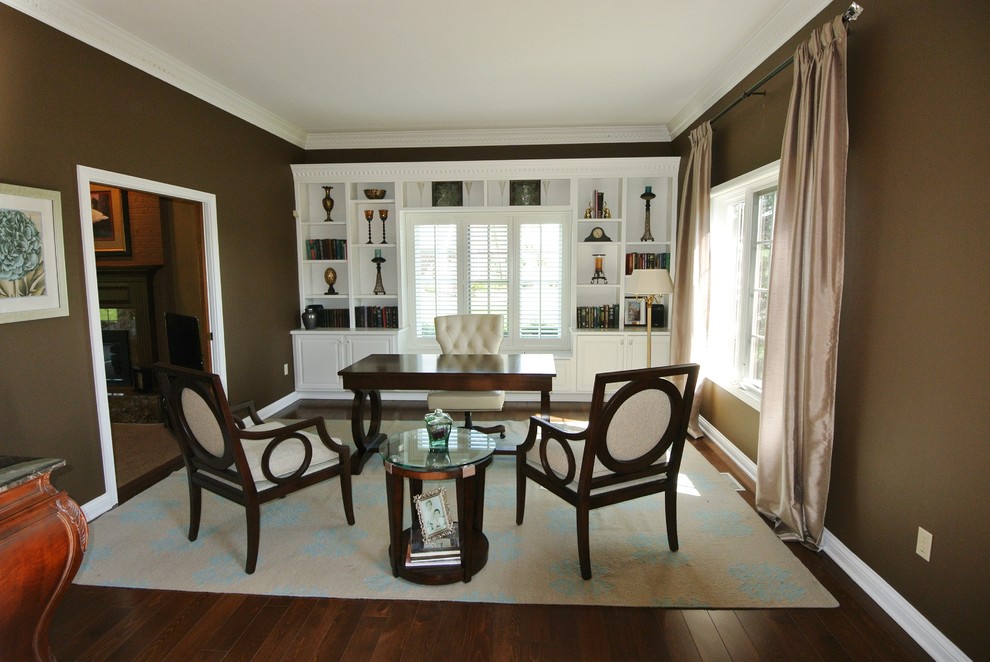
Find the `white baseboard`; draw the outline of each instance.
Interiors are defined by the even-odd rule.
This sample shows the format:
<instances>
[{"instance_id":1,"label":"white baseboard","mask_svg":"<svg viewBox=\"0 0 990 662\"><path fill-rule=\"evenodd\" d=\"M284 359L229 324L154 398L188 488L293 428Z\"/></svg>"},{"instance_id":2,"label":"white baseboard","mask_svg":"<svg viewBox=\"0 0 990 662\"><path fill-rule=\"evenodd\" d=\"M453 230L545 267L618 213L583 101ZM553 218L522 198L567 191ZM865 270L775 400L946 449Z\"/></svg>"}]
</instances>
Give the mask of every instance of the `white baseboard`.
<instances>
[{"instance_id":1,"label":"white baseboard","mask_svg":"<svg viewBox=\"0 0 990 662\"><path fill-rule=\"evenodd\" d=\"M95 520L96 518L110 510L115 505L114 500L107 492L100 496L84 504L80 507L88 522Z\"/></svg>"},{"instance_id":2,"label":"white baseboard","mask_svg":"<svg viewBox=\"0 0 990 662\"><path fill-rule=\"evenodd\" d=\"M863 590L909 635L937 661L967 661L971 659L946 637L880 576L854 554L826 529L824 533L822 549Z\"/></svg>"},{"instance_id":3,"label":"white baseboard","mask_svg":"<svg viewBox=\"0 0 990 662\"><path fill-rule=\"evenodd\" d=\"M704 433L719 449L723 451L742 472L748 477L755 482L756 478L756 464L709 422L703 417L699 416L699 426Z\"/></svg>"},{"instance_id":4,"label":"white baseboard","mask_svg":"<svg viewBox=\"0 0 990 662\"><path fill-rule=\"evenodd\" d=\"M881 577L854 554L826 529L823 536L822 549L833 561L911 637L937 661L969 661L968 656L956 646ZM708 438L720 448L741 471L755 481L756 477L756 464L703 417L699 417L699 426Z\"/></svg>"}]
</instances>

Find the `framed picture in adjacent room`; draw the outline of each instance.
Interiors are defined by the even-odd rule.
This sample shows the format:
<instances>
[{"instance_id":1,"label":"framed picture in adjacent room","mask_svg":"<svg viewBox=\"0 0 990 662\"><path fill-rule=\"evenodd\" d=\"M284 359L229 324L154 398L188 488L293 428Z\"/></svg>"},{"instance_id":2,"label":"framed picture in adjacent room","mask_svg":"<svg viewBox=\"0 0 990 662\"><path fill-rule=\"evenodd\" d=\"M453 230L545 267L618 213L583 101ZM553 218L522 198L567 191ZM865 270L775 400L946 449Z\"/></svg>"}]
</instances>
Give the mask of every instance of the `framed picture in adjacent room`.
<instances>
[{"instance_id":1,"label":"framed picture in adjacent room","mask_svg":"<svg viewBox=\"0 0 990 662\"><path fill-rule=\"evenodd\" d=\"M125 196L119 188L95 185L90 186L92 213L92 225L95 251L99 257L123 257L131 255L130 229Z\"/></svg>"},{"instance_id":2,"label":"framed picture in adjacent room","mask_svg":"<svg viewBox=\"0 0 990 662\"><path fill-rule=\"evenodd\" d=\"M58 191L0 184L0 323L13 322L67 316L68 310L60 196Z\"/></svg>"},{"instance_id":3,"label":"framed picture in adjacent room","mask_svg":"<svg viewBox=\"0 0 990 662\"><path fill-rule=\"evenodd\" d=\"M634 298L626 298L624 304L624 324L628 326L646 325L646 308L644 299Z\"/></svg>"}]
</instances>

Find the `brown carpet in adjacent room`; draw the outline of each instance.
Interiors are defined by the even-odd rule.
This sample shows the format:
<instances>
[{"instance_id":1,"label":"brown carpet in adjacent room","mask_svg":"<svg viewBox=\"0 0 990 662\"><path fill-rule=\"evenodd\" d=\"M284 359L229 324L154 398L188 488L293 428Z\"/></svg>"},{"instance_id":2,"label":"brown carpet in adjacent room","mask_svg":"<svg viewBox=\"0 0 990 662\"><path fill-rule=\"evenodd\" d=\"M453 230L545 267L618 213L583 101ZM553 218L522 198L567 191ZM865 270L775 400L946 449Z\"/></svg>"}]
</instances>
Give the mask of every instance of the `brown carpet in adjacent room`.
<instances>
[{"instance_id":1,"label":"brown carpet in adjacent room","mask_svg":"<svg viewBox=\"0 0 990 662\"><path fill-rule=\"evenodd\" d=\"M119 501L122 502L156 482L175 469L181 467L182 463L178 445L168 429L162 423L111 423L111 430L113 442L114 459Z\"/></svg>"}]
</instances>

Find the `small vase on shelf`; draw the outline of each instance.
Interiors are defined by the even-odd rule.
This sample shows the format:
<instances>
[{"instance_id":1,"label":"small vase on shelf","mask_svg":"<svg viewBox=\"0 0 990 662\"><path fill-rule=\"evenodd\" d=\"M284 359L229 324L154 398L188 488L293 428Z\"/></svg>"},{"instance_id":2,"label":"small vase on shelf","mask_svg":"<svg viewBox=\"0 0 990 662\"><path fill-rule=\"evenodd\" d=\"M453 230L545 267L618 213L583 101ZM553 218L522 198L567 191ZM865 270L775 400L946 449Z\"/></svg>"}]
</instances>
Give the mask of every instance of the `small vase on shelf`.
<instances>
[{"instance_id":1,"label":"small vase on shelf","mask_svg":"<svg viewBox=\"0 0 990 662\"><path fill-rule=\"evenodd\" d=\"M334 201L330 193L334 186L327 185L322 187L325 191L325 195L322 201L322 205L327 214L325 222L332 222L333 220L331 214L334 207Z\"/></svg>"}]
</instances>

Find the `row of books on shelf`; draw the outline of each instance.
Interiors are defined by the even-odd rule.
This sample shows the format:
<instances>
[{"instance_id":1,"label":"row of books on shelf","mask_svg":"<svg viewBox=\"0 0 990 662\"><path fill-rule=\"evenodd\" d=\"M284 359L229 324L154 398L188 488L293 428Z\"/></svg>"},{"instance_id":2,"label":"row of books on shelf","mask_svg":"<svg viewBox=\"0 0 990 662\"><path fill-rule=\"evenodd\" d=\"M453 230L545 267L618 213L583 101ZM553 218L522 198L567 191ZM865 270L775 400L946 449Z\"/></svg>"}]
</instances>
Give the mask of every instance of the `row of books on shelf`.
<instances>
[{"instance_id":1,"label":"row of books on shelf","mask_svg":"<svg viewBox=\"0 0 990 662\"><path fill-rule=\"evenodd\" d=\"M608 305L590 306L577 306L577 328L581 329L598 328L613 328L617 329L619 326L619 305L609 304Z\"/></svg>"},{"instance_id":2,"label":"row of books on shelf","mask_svg":"<svg viewBox=\"0 0 990 662\"><path fill-rule=\"evenodd\" d=\"M630 275L634 269L665 269L669 268L669 259L670 255L668 252L656 253L645 253L631 252L626 254L626 275Z\"/></svg>"},{"instance_id":3,"label":"row of books on shelf","mask_svg":"<svg viewBox=\"0 0 990 662\"><path fill-rule=\"evenodd\" d=\"M451 530L442 536L424 542L421 528L417 526L413 527L410 533L410 542L407 548L406 561L406 566L421 566L428 565L432 566L453 565L460 564L459 530L457 522L454 522Z\"/></svg>"},{"instance_id":4,"label":"row of books on shelf","mask_svg":"<svg viewBox=\"0 0 990 662\"><path fill-rule=\"evenodd\" d=\"M398 310L398 306L355 306L355 321L356 327L363 328L399 328Z\"/></svg>"},{"instance_id":5,"label":"row of books on shelf","mask_svg":"<svg viewBox=\"0 0 990 662\"><path fill-rule=\"evenodd\" d=\"M345 308L326 308L318 311L317 328L350 328L350 318L349 309Z\"/></svg>"},{"instance_id":6,"label":"row of books on shelf","mask_svg":"<svg viewBox=\"0 0 990 662\"><path fill-rule=\"evenodd\" d=\"M343 260L347 259L347 241L343 239L308 239L306 242L306 252L309 259L318 260L322 259Z\"/></svg>"}]
</instances>

